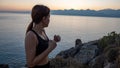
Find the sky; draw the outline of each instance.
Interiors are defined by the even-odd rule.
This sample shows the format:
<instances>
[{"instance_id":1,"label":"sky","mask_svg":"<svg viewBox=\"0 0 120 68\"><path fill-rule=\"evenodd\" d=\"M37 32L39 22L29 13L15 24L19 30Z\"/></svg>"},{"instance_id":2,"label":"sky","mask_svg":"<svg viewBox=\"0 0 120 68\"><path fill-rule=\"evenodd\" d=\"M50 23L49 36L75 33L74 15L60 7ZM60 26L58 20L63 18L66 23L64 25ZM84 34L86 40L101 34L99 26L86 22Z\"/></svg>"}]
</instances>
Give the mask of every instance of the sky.
<instances>
[{"instance_id":1,"label":"sky","mask_svg":"<svg viewBox=\"0 0 120 68\"><path fill-rule=\"evenodd\" d=\"M47 6L52 10L59 10L70 9L74 9L78 10L83 9L87 9L98 10L111 8L112 9L120 9L120 0L0 0L0 10L31 10L34 5L38 4L42 4Z\"/></svg>"}]
</instances>

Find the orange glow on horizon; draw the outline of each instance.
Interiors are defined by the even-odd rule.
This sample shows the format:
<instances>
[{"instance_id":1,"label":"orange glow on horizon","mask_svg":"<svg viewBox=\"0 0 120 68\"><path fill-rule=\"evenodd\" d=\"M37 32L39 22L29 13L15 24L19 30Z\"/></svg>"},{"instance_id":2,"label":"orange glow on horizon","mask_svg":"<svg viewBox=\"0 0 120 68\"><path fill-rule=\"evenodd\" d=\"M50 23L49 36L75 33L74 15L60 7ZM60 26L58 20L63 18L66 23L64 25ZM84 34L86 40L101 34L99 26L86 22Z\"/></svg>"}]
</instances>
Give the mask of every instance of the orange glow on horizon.
<instances>
[{"instance_id":1,"label":"orange glow on horizon","mask_svg":"<svg viewBox=\"0 0 120 68\"><path fill-rule=\"evenodd\" d=\"M7 10L20 11L25 11L23 10L27 11L26 10L28 11L32 9L31 7L27 6L28 7L24 6L8 6L10 7L6 6L0 6L0 10ZM26 8L23 8L24 7Z\"/></svg>"},{"instance_id":2,"label":"orange glow on horizon","mask_svg":"<svg viewBox=\"0 0 120 68\"><path fill-rule=\"evenodd\" d=\"M34 5L38 4L42 4L47 6L52 10L57 10L72 9L79 10L83 9L84 10L89 9L94 10L109 9L107 8L114 9L120 9L120 3L119 5L120 1L120 0L112 0L108 2L110 3L106 3L109 1L103 0L91 0L93 1L87 0L55 0L57 1L49 0L11 0L13 1L7 0L1 0L0 3L0 10L6 10L21 11L27 11L25 10L30 11Z\"/></svg>"},{"instance_id":3,"label":"orange glow on horizon","mask_svg":"<svg viewBox=\"0 0 120 68\"><path fill-rule=\"evenodd\" d=\"M5 6L3 7L3 6L0 6L0 10L12 10L12 11L31 11L31 10L33 6L31 6L29 7L28 5L27 7L21 6L19 8L18 6L13 6L8 8L8 6ZM102 9L108 9L108 8L92 7L92 8L88 8L86 7L86 8L62 8L62 7L50 7L48 6L51 10L63 10L66 9L69 10L69 9L80 10L82 9L82 10L90 9L90 10L102 10ZM110 8L110 9L115 9L115 8ZM118 9L116 8L116 9ZM23 7L24 7L24 8Z\"/></svg>"}]
</instances>

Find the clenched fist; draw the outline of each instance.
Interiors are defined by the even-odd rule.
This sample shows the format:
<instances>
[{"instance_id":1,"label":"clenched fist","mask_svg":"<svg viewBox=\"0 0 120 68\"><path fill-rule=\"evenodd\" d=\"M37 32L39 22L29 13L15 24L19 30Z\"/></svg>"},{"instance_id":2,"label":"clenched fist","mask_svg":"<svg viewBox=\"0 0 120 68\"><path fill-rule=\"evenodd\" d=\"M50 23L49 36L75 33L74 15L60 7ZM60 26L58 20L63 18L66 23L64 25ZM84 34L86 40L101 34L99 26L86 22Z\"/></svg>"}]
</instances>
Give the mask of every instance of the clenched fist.
<instances>
[{"instance_id":1,"label":"clenched fist","mask_svg":"<svg viewBox=\"0 0 120 68\"><path fill-rule=\"evenodd\" d=\"M61 38L59 35L54 35L54 41L59 42L60 42Z\"/></svg>"}]
</instances>

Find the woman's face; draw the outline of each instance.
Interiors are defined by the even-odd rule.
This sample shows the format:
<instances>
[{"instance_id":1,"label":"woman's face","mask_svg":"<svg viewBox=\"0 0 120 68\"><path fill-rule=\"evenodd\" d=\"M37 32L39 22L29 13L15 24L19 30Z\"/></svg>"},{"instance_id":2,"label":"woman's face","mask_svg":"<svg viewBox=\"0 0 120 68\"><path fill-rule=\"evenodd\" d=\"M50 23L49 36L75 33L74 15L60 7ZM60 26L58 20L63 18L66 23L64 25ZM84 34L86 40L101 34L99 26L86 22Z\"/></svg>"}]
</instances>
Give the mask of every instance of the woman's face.
<instances>
[{"instance_id":1,"label":"woman's face","mask_svg":"<svg viewBox=\"0 0 120 68\"><path fill-rule=\"evenodd\" d=\"M50 13L48 16L43 18L43 25L44 27L48 27L50 20Z\"/></svg>"}]
</instances>

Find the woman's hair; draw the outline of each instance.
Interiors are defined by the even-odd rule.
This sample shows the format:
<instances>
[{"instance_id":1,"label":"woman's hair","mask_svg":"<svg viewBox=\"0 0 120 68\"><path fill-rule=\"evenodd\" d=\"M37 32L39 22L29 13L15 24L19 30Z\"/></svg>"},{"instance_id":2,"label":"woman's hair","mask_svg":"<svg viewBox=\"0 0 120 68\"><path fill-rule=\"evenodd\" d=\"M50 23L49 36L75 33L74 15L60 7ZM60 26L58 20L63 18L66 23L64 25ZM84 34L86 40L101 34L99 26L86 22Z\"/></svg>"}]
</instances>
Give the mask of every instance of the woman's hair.
<instances>
[{"instance_id":1,"label":"woman's hair","mask_svg":"<svg viewBox=\"0 0 120 68\"><path fill-rule=\"evenodd\" d=\"M40 23L40 22L43 18L44 17L48 16L50 12L50 10L47 6L41 5L35 5L32 9L31 16L32 20L28 27L26 31L26 33L30 30L32 29L33 25L33 23L37 24Z\"/></svg>"}]
</instances>

